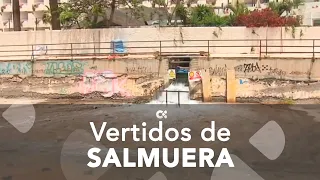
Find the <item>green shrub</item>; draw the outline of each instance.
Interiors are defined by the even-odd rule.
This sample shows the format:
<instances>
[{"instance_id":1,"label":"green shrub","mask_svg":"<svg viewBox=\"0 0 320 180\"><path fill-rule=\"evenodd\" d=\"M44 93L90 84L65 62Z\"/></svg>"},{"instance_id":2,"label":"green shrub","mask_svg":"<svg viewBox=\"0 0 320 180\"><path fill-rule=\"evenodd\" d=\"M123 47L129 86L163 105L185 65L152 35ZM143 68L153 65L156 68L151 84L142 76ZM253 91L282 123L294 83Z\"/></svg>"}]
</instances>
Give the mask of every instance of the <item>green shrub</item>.
<instances>
[{"instance_id":1,"label":"green shrub","mask_svg":"<svg viewBox=\"0 0 320 180\"><path fill-rule=\"evenodd\" d=\"M191 16L191 24L195 26L226 26L231 25L231 20L229 16L225 16L223 17L216 15L210 7L205 5L199 5L192 11Z\"/></svg>"}]
</instances>

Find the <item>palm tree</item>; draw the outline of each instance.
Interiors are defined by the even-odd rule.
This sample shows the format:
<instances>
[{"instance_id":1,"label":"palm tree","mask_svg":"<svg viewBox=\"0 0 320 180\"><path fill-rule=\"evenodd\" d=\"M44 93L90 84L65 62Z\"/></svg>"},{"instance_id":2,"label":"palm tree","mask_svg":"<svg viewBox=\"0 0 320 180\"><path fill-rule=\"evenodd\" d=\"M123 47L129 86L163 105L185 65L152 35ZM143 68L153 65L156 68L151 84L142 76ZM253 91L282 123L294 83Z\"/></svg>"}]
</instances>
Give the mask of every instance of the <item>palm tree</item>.
<instances>
[{"instance_id":1,"label":"palm tree","mask_svg":"<svg viewBox=\"0 0 320 180\"><path fill-rule=\"evenodd\" d=\"M234 16L236 17L241 15L245 15L249 14L250 11L249 10L246 5L247 4L241 3L240 4L237 0L237 3L235 5L231 5L231 4L226 7L228 8L232 11Z\"/></svg>"},{"instance_id":2,"label":"palm tree","mask_svg":"<svg viewBox=\"0 0 320 180\"><path fill-rule=\"evenodd\" d=\"M234 5L228 5L227 8L229 8L232 12L229 17L230 17L231 24L234 24L236 20L237 17L241 15L248 15L250 12L248 8L244 3L240 3L237 1L238 2Z\"/></svg>"},{"instance_id":3,"label":"palm tree","mask_svg":"<svg viewBox=\"0 0 320 180\"><path fill-rule=\"evenodd\" d=\"M21 27L20 14L20 7L19 0L13 0L12 10L13 12L13 19L14 27L14 31L21 31Z\"/></svg>"},{"instance_id":4,"label":"palm tree","mask_svg":"<svg viewBox=\"0 0 320 180\"><path fill-rule=\"evenodd\" d=\"M175 13L175 27L177 24L177 17L181 19L179 20L182 20L183 24L186 25L187 25L188 21L188 10L185 6L184 8L184 4L179 4L181 5L176 5L178 6Z\"/></svg>"},{"instance_id":5,"label":"palm tree","mask_svg":"<svg viewBox=\"0 0 320 180\"><path fill-rule=\"evenodd\" d=\"M58 4L57 0L49 0L50 9L51 13L51 21L52 29L55 30L59 30L61 29L59 17Z\"/></svg>"},{"instance_id":6,"label":"palm tree","mask_svg":"<svg viewBox=\"0 0 320 180\"><path fill-rule=\"evenodd\" d=\"M293 0L293 6L294 8L298 8L299 6L304 4L305 1L303 0Z\"/></svg>"},{"instance_id":7,"label":"palm tree","mask_svg":"<svg viewBox=\"0 0 320 180\"><path fill-rule=\"evenodd\" d=\"M44 24L50 24L51 26L51 12L50 14L51 11L49 6L46 6L47 8L46 12L45 10L43 16L42 15L42 20Z\"/></svg>"},{"instance_id":8,"label":"palm tree","mask_svg":"<svg viewBox=\"0 0 320 180\"><path fill-rule=\"evenodd\" d=\"M285 0L281 2L274 2L274 1L269 3L269 5L268 5L270 9L271 9L275 12L280 16L285 12L287 12L287 13L291 11L294 5L292 1L288 0Z\"/></svg>"},{"instance_id":9,"label":"palm tree","mask_svg":"<svg viewBox=\"0 0 320 180\"><path fill-rule=\"evenodd\" d=\"M117 2L116 0L112 0L111 3L110 7L111 5L111 10L109 18L107 18L107 25L106 23L108 29L112 24L116 8Z\"/></svg>"}]
</instances>

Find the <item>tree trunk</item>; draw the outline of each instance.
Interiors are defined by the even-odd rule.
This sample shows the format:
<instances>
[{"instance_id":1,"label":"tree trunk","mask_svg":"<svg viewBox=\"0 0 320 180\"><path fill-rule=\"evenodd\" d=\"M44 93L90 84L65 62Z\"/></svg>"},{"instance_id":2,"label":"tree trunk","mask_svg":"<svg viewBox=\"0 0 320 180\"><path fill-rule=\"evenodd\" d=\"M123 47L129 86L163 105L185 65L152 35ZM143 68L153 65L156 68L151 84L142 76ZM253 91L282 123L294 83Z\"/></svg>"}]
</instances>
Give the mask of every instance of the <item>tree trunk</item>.
<instances>
[{"instance_id":1,"label":"tree trunk","mask_svg":"<svg viewBox=\"0 0 320 180\"><path fill-rule=\"evenodd\" d=\"M176 28L177 24L177 16L176 12L178 7L180 8L180 0L177 0L177 5L176 3L174 15L175 19L174 25ZM182 20L181 18L180 20Z\"/></svg>"},{"instance_id":2,"label":"tree trunk","mask_svg":"<svg viewBox=\"0 0 320 180\"><path fill-rule=\"evenodd\" d=\"M58 7L58 3L57 0L49 0L50 7L51 13L51 20L52 30L60 30L61 28L59 17Z\"/></svg>"},{"instance_id":3,"label":"tree trunk","mask_svg":"<svg viewBox=\"0 0 320 180\"><path fill-rule=\"evenodd\" d=\"M113 22L114 15L116 7L116 0L112 0L111 5L111 9L110 16L107 22L107 28L109 28Z\"/></svg>"},{"instance_id":4,"label":"tree trunk","mask_svg":"<svg viewBox=\"0 0 320 180\"><path fill-rule=\"evenodd\" d=\"M175 18L175 21L174 21L174 26L177 26L179 24L177 23L177 13L176 12L177 12L177 8L180 8L181 0L177 0L177 3L175 8L174 17ZM179 19L182 20L182 19ZM180 18L181 18L181 17Z\"/></svg>"},{"instance_id":5,"label":"tree trunk","mask_svg":"<svg viewBox=\"0 0 320 180\"><path fill-rule=\"evenodd\" d=\"M13 0L13 7L12 5L13 11L13 19L14 27L14 31L21 31L21 27L20 14L20 7L19 0Z\"/></svg>"}]
</instances>

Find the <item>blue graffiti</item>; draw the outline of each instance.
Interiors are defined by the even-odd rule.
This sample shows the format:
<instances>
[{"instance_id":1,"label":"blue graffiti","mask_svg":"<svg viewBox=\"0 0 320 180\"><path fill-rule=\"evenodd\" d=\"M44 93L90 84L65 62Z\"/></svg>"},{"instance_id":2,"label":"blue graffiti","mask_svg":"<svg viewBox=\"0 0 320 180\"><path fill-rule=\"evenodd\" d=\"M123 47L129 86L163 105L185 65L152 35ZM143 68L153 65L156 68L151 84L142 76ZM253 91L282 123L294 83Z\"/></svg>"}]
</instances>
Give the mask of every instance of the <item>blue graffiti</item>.
<instances>
[{"instance_id":1,"label":"blue graffiti","mask_svg":"<svg viewBox=\"0 0 320 180\"><path fill-rule=\"evenodd\" d=\"M240 84L244 84L249 83L247 82L249 81L245 80L240 79Z\"/></svg>"},{"instance_id":2,"label":"blue graffiti","mask_svg":"<svg viewBox=\"0 0 320 180\"><path fill-rule=\"evenodd\" d=\"M0 75L31 75L32 73L32 63L30 62L1 62L0 65Z\"/></svg>"}]
</instances>

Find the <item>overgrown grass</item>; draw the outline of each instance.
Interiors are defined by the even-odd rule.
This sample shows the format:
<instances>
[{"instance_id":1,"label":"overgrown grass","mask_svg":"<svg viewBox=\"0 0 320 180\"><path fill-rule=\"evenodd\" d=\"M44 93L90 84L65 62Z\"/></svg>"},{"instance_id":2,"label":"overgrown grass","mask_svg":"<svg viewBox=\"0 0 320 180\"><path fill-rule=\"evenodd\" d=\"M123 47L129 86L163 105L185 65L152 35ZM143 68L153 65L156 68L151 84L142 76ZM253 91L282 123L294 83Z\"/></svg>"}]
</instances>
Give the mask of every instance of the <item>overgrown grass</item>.
<instances>
[{"instance_id":1,"label":"overgrown grass","mask_svg":"<svg viewBox=\"0 0 320 180\"><path fill-rule=\"evenodd\" d=\"M282 100L281 103L284 104L292 105L296 103L295 102L292 98L286 98Z\"/></svg>"}]
</instances>

